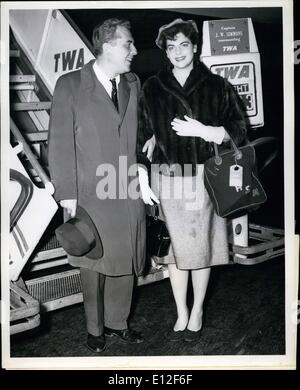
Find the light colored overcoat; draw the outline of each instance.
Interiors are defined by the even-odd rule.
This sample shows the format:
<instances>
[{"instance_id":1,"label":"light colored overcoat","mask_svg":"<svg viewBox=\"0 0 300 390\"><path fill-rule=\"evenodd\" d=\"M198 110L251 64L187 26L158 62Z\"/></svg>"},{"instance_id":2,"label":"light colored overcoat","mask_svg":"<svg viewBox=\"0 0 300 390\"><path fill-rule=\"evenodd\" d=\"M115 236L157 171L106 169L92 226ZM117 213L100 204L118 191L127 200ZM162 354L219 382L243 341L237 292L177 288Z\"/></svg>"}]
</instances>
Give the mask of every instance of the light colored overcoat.
<instances>
[{"instance_id":1,"label":"light colored overcoat","mask_svg":"<svg viewBox=\"0 0 300 390\"><path fill-rule=\"evenodd\" d=\"M87 210L98 230L103 243L104 255L101 259L93 260L86 257L68 257L73 266L85 267L112 276L116 276L142 272L145 259L145 209L141 198L132 199L127 196L125 187L138 182L136 173L129 177L126 169L136 162L137 107L140 84L136 75L132 73L121 75L118 91L119 113L106 91L96 77L93 68L93 60L80 70L64 75L58 79L53 96L49 133L48 158L51 179L56 189L55 196L56 200L69 199L78 199L78 204ZM105 186L104 191L112 190L110 198L100 199L96 192L103 188L104 178L108 171L116 175L113 181L115 188ZM115 194L117 199L110 199Z\"/></svg>"}]
</instances>

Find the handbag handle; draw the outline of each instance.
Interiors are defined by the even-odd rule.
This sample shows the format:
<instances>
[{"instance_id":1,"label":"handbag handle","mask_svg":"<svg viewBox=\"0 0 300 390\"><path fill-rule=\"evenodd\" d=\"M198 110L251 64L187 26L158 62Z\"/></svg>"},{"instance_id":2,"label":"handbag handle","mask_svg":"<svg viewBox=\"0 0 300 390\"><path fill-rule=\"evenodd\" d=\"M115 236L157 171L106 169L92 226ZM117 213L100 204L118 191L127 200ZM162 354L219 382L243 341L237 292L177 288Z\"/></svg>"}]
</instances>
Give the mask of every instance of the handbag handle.
<instances>
[{"instance_id":1,"label":"handbag handle","mask_svg":"<svg viewBox=\"0 0 300 390\"><path fill-rule=\"evenodd\" d=\"M262 137L257 139L256 139L245 145L246 146L252 146L254 147L261 146L268 143L278 143L278 138L274 137ZM265 161L261 168L260 168L259 172L262 172L275 158L278 154L278 149L276 148L269 156ZM236 159L240 159L242 156L242 152L238 148L231 137L229 135L231 143L231 144L235 152L235 155ZM214 144L215 160L216 165L221 165L222 161L222 159L218 151L218 146L215 142Z\"/></svg>"},{"instance_id":2,"label":"handbag handle","mask_svg":"<svg viewBox=\"0 0 300 390\"><path fill-rule=\"evenodd\" d=\"M159 209L158 204L155 204L151 207L153 207L155 212L154 217L156 219L158 219L159 215Z\"/></svg>"},{"instance_id":3,"label":"handbag handle","mask_svg":"<svg viewBox=\"0 0 300 390\"><path fill-rule=\"evenodd\" d=\"M219 153L218 149L218 145L215 143L213 143L215 155L215 161L216 165L221 165L222 163L222 158ZM241 158L242 157L242 153L238 148L231 137L229 135L232 147L233 148L235 153L234 154L237 160Z\"/></svg>"},{"instance_id":4,"label":"handbag handle","mask_svg":"<svg viewBox=\"0 0 300 390\"><path fill-rule=\"evenodd\" d=\"M278 144L279 139L275 137L263 137L256 139L249 144L254 147L259 146L261 146L268 143L274 143ZM278 154L278 148L276 148L269 156L265 161L261 168L260 168L259 172L262 172L275 158Z\"/></svg>"},{"instance_id":5,"label":"handbag handle","mask_svg":"<svg viewBox=\"0 0 300 390\"><path fill-rule=\"evenodd\" d=\"M154 205L150 206L149 204L148 209L148 210L147 214L152 216L153 218L158 219L159 217L159 209L158 204L155 203Z\"/></svg>"}]
</instances>

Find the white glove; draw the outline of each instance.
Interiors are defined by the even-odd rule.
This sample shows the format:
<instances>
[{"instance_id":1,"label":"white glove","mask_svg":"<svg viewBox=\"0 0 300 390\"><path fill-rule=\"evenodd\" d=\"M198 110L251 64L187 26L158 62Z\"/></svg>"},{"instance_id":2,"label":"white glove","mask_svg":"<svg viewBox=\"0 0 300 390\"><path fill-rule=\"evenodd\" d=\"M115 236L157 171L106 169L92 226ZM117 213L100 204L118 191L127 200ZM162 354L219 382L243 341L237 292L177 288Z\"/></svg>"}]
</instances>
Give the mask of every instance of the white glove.
<instances>
[{"instance_id":1,"label":"white glove","mask_svg":"<svg viewBox=\"0 0 300 390\"><path fill-rule=\"evenodd\" d=\"M138 170L138 171L140 187L142 198L145 204L154 205L153 201L156 203L160 203L158 199L153 192L149 186L148 173L146 169L140 166L139 165Z\"/></svg>"},{"instance_id":2,"label":"white glove","mask_svg":"<svg viewBox=\"0 0 300 390\"><path fill-rule=\"evenodd\" d=\"M75 217L76 213L77 204L77 200L75 199L69 199L65 200L61 200L60 203L60 204L65 210L66 208L66 212L70 215L71 218Z\"/></svg>"},{"instance_id":3,"label":"white glove","mask_svg":"<svg viewBox=\"0 0 300 390\"><path fill-rule=\"evenodd\" d=\"M153 153L156 143L155 135L154 135L148 140L147 140L143 147L142 151L143 153L147 151L147 157L151 163L152 160L152 157Z\"/></svg>"},{"instance_id":4,"label":"white glove","mask_svg":"<svg viewBox=\"0 0 300 390\"><path fill-rule=\"evenodd\" d=\"M217 127L211 126L207 126L196 120L188 117L189 116L184 116L185 120L181 120L175 117L171 123L171 125L174 131L176 131L177 135L181 136L192 137L199 137L203 138L206 142L214 142L220 145L224 139L224 137L228 135L223 126Z\"/></svg>"}]
</instances>

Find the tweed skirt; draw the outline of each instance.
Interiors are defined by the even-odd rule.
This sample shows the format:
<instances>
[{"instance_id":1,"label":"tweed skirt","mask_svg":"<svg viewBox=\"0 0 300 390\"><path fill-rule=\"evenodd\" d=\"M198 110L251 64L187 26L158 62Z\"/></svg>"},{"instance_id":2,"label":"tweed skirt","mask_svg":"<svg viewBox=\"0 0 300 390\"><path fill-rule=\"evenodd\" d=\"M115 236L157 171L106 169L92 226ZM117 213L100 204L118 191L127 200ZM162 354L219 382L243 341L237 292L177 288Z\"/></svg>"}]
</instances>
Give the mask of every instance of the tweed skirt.
<instances>
[{"instance_id":1,"label":"tweed skirt","mask_svg":"<svg viewBox=\"0 0 300 390\"><path fill-rule=\"evenodd\" d=\"M160 218L165 221L170 234L171 244L169 253L166 257L154 259L158 264L166 264L175 263L178 269L187 270L204 268L216 265L229 264L228 236L227 231L227 223L226 219L219 217L214 211L213 206L204 185L203 170L203 165L198 165L198 172L196 176L172 176L156 172L151 174L151 186L153 191L158 197L160 201Z\"/></svg>"}]
</instances>

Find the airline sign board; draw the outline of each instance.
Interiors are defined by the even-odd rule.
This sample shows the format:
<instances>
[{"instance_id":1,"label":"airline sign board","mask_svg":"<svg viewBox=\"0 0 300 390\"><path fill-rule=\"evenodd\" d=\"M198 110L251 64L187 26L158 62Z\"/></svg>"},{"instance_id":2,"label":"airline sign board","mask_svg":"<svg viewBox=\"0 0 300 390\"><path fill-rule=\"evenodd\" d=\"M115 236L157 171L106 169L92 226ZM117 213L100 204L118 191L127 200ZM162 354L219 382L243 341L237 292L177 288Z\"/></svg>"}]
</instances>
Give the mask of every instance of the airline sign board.
<instances>
[{"instance_id":1,"label":"airline sign board","mask_svg":"<svg viewBox=\"0 0 300 390\"><path fill-rule=\"evenodd\" d=\"M51 93L53 92L57 79L64 74L82 68L84 64L88 63L94 56L88 46L59 10L38 10L34 12L23 12L23 10L14 10L11 15L10 22L16 38L25 51L33 65ZM27 29L30 24L39 27L40 34L34 34L30 33L32 29Z\"/></svg>"},{"instance_id":2,"label":"airline sign board","mask_svg":"<svg viewBox=\"0 0 300 390\"><path fill-rule=\"evenodd\" d=\"M234 87L236 91L242 99L244 106L249 117L257 116L258 109L257 104L258 100L255 85L256 81L255 72L255 64L251 62L229 63L214 65L213 64L210 68L212 72L221 76L229 80Z\"/></svg>"},{"instance_id":3,"label":"airline sign board","mask_svg":"<svg viewBox=\"0 0 300 390\"><path fill-rule=\"evenodd\" d=\"M61 75L81 68L94 57L90 50L77 33L59 11L53 11L51 17L46 40L38 66L39 66L45 78L50 81L52 91L57 80Z\"/></svg>"},{"instance_id":4,"label":"airline sign board","mask_svg":"<svg viewBox=\"0 0 300 390\"><path fill-rule=\"evenodd\" d=\"M249 52L249 38L248 23L247 19L238 19L234 20L234 24L231 19L227 20L218 20L209 22L209 35L211 51L212 55L236 54L241 53L245 53Z\"/></svg>"},{"instance_id":5,"label":"airline sign board","mask_svg":"<svg viewBox=\"0 0 300 390\"><path fill-rule=\"evenodd\" d=\"M250 124L254 127L263 126L264 122L263 111L263 103L261 77L260 55L259 55L252 23L250 18L244 19L234 19L211 21L205 21L203 27L203 43L201 59L212 72L226 78L232 85L241 98L244 104L245 110L249 118Z\"/></svg>"}]
</instances>

